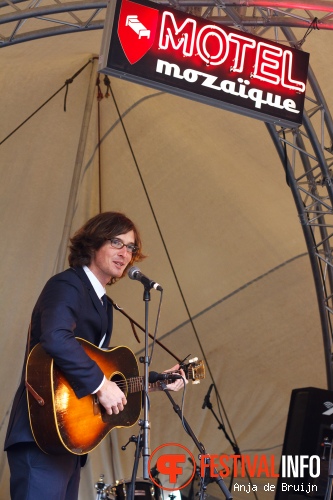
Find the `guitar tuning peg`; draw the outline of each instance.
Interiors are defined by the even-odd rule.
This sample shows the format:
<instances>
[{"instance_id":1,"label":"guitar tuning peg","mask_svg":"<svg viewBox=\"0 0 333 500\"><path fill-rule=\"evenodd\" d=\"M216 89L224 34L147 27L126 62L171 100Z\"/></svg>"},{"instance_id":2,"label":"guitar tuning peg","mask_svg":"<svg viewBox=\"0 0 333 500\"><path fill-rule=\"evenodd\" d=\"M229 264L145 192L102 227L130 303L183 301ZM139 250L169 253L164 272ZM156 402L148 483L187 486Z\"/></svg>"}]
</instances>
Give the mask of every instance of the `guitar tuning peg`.
<instances>
[{"instance_id":1,"label":"guitar tuning peg","mask_svg":"<svg viewBox=\"0 0 333 500\"><path fill-rule=\"evenodd\" d=\"M193 386L195 384L200 384L200 380L196 379L198 380L193 380L192 382Z\"/></svg>"},{"instance_id":2,"label":"guitar tuning peg","mask_svg":"<svg viewBox=\"0 0 333 500\"><path fill-rule=\"evenodd\" d=\"M198 361L198 357L195 357L191 359L190 358L189 363L194 363Z\"/></svg>"}]
</instances>

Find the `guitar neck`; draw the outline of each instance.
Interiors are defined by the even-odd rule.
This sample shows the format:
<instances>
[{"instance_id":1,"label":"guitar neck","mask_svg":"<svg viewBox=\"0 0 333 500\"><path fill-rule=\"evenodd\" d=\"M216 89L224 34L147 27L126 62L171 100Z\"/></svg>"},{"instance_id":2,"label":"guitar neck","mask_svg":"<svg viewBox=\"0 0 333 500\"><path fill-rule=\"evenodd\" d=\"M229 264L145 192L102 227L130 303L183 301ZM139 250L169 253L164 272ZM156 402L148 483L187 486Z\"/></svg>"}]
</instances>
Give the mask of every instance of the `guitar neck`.
<instances>
[{"instance_id":1,"label":"guitar neck","mask_svg":"<svg viewBox=\"0 0 333 500\"><path fill-rule=\"evenodd\" d=\"M126 379L128 390L129 393L133 393L143 391L144 389L144 379L143 375L138 377L133 377ZM159 388L160 384L159 385L159 381L153 383L149 383L149 389L154 388Z\"/></svg>"},{"instance_id":2,"label":"guitar neck","mask_svg":"<svg viewBox=\"0 0 333 500\"><path fill-rule=\"evenodd\" d=\"M181 365L185 373L185 377L189 380L192 380L193 383L199 383L201 379L205 378L205 369L202 361L198 361L196 357L190 361L188 365ZM139 392L144 390L144 376L138 376L136 377L131 377L126 379L126 383L128 392L131 393ZM160 389L160 381L154 382L149 382L149 389ZM118 386L123 389L124 388L120 386L124 383Z\"/></svg>"}]
</instances>

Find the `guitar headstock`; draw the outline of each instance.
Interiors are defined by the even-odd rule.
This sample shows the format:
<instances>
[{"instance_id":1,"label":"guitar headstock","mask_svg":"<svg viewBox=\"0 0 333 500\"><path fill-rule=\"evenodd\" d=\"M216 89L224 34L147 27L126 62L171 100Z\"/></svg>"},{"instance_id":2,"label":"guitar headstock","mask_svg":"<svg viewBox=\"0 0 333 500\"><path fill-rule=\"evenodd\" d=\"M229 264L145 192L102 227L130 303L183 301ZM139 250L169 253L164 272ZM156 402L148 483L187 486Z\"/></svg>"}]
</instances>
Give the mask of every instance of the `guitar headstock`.
<instances>
[{"instance_id":1,"label":"guitar headstock","mask_svg":"<svg viewBox=\"0 0 333 500\"><path fill-rule=\"evenodd\" d=\"M180 369L181 367L184 371L187 379L192 381L193 384L199 384L201 380L205 379L205 369L204 362L196 357L192 359L190 359L188 363L180 363Z\"/></svg>"}]
</instances>

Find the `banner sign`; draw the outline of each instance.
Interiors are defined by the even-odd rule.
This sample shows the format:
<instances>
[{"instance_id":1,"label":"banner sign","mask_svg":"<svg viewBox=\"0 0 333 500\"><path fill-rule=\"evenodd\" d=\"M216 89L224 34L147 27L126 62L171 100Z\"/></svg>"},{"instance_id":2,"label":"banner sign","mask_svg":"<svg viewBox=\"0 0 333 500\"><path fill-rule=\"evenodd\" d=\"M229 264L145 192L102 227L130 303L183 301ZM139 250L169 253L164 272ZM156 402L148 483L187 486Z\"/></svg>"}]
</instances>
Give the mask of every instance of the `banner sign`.
<instances>
[{"instance_id":1,"label":"banner sign","mask_svg":"<svg viewBox=\"0 0 333 500\"><path fill-rule=\"evenodd\" d=\"M99 66L99 71L111 75L265 121L288 126L294 126L302 123L309 54L247 33L235 30L177 10L144 0L111 0L108 6L103 35Z\"/></svg>"}]
</instances>

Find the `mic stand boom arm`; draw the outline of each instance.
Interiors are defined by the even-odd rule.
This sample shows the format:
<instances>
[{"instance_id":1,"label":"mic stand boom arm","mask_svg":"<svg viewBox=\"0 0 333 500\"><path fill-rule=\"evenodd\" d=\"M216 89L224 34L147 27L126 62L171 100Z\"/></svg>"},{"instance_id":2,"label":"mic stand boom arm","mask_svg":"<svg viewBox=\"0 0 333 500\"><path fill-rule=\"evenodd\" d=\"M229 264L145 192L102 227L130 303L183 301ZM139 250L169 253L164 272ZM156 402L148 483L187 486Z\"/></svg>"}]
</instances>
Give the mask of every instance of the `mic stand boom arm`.
<instances>
[{"instance_id":1,"label":"mic stand boom arm","mask_svg":"<svg viewBox=\"0 0 333 500\"><path fill-rule=\"evenodd\" d=\"M140 339L138 337L134 328L134 325L138 327L141 331L145 332L145 328L144 328L132 318L121 308L115 303L114 303L110 297L109 298L110 302L111 301L112 305L116 310L120 312L130 321L132 328L134 334L138 342L140 343ZM179 363L183 361L171 351L161 342L157 339L155 339L155 343L159 345L161 347L167 352ZM148 336L152 339L154 340L154 336L148 332Z\"/></svg>"},{"instance_id":2,"label":"mic stand boom arm","mask_svg":"<svg viewBox=\"0 0 333 500\"><path fill-rule=\"evenodd\" d=\"M181 420L187 432L192 439L199 451L201 455L206 455L205 449L202 443L198 441L198 440L185 418L182 415L181 409L174 400L171 395L166 386L165 382L161 382L161 387L164 392L167 396L172 405L174 410L177 414ZM215 468L216 477L212 478L218 485L224 494L227 500L232 500L232 496L230 492L226 486L221 476L220 477ZM202 493L204 494L199 497L201 498L205 498L205 492ZM204 487L205 490L205 484Z\"/></svg>"}]
</instances>

